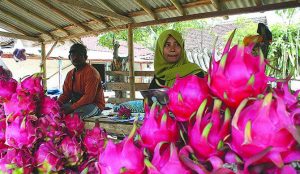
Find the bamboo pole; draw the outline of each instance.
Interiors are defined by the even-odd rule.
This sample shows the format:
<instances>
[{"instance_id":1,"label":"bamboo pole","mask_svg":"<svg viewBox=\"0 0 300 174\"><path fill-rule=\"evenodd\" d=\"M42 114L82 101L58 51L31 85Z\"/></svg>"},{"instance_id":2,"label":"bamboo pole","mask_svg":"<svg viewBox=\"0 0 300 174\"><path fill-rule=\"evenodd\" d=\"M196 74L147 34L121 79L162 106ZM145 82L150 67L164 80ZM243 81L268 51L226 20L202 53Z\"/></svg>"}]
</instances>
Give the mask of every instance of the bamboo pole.
<instances>
[{"instance_id":1,"label":"bamboo pole","mask_svg":"<svg viewBox=\"0 0 300 174\"><path fill-rule=\"evenodd\" d=\"M43 43L41 43L41 56L42 60L41 64L42 76L43 80L42 78L42 83L44 87L44 90L47 90L47 86L46 71L46 53L45 44Z\"/></svg>"},{"instance_id":2,"label":"bamboo pole","mask_svg":"<svg viewBox=\"0 0 300 174\"><path fill-rule=\"evenodd\" d=\"M135 99L135 84L134 67L134 60L133 43L133 32L131 24L129 24L128 27L128 50L129 66L129 75L130 91L130 98L131 100Z\"/></svg>"}]
</instances>

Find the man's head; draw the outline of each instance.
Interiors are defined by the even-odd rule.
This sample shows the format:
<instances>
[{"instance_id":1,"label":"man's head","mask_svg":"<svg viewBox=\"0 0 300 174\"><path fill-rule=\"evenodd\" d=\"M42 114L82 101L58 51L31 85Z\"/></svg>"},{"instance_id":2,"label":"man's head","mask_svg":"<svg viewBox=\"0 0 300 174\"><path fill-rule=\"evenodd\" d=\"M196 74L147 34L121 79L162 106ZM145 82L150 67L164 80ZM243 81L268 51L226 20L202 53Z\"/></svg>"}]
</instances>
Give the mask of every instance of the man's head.
<instances>
[{"instance_id":1,"label":"man's head","mask_svg":"<svg viewBox=\"0 0 300 174\"><path fill-rule=\"evenodd\" d=\"M85 46L82 44L77 43L73 44L70 48L69 54L69 58L74 66L77 68L81 68L82 67L86 64L87 56L87 50Z\"/></svg>"}]
</instances>

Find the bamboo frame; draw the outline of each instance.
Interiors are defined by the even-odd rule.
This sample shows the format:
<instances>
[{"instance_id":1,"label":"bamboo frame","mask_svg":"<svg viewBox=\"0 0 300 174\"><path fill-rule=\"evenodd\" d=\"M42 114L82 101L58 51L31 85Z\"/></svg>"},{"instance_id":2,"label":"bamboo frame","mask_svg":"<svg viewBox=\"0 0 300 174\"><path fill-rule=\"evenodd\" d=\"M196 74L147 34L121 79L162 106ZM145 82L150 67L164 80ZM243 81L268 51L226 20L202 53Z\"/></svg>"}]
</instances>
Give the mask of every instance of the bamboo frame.
<instances>
[{"instance_id":1,"label":"bamboo frame","mask_svg":"<svg viewBox=\"0 0 300 174\"><path fill-rule=\"evenodd\" d=\"M47 75L46 70L46 54L45 45L43 42L41 45L41 56L42 60L41 61L42 77L42 83L44 87L44 90L47 90L47 84L46 73Z\"/></svg>"},{"instance_id":2,"label":"bamboo frame","mask_svg":"<svg viewBox=\"0 0 300 174\"><path fill-rule=\"evenodd\" d=\"M178 0L171 0L171 1L173 4L178 10L182 16L185 16L186 14L183 8Z\"/></svg>"},{"instance_id":3,"label":"bamboo frame","mask_svg":"<svg viewBox=\"0 0 300 174\"><path fill-rule=\"evenodd\" d=\"M158 19L157 15L153 12L149 6L145 4L146 3L142 0L135 0L136 3L143 9L155 20L156 20Z\"/></svg>"},{"instance_id":4,"label":"bamboo frame","mask_svg":"<svg viewBox=\"0 0 300 174\"><path fill-rule=\"evenodd\" d=\"M133 30L131 25L129 25L128 28L128 50L129 66L129 74L130 90L130 99L135 99L135 84L134 67L134 60L133 43Z\"/></svg>"}]
</instances>

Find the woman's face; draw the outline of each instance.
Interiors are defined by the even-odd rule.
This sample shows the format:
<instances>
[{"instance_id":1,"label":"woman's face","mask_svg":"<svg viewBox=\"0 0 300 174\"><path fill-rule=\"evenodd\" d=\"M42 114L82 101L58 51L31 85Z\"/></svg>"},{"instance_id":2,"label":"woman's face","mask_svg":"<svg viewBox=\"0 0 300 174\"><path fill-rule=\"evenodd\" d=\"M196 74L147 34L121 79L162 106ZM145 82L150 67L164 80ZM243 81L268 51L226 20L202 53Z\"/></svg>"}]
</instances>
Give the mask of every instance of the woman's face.
<instances>
[{"instance_id":1,"label":"woman's face","mask_svg":"<svg viewBox=\"0 0 300 174\"><path fill-rule=\"evenodd\" d=\"M177 62L180 58L181 54L181 47L178 42L177 42L173 36L169 36L166 41L164 47L163 51L163 55L165 59L168 63L173 63Z\"/></svg>"}]
</instances>

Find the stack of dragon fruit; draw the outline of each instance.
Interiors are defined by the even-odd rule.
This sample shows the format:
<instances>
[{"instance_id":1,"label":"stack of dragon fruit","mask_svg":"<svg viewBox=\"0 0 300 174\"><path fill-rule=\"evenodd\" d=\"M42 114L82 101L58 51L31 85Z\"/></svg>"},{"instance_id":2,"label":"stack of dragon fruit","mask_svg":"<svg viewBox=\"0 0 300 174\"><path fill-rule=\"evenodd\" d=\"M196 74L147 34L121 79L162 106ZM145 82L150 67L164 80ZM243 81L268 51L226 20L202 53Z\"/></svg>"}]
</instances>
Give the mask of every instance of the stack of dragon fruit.
<instances>
[{"instance_id":1,"label":"stack of dragon fruit","mask_svg":"<svg viewBox=\"0 0 300 174\"><path fill-rule=\"evenodd\" d=\"M299 91L291 92L288 87L288 82L265 76L265 60L262 54L255 56L251 54L254 43L248 46L236 45L230 48L233 33L227 43L221 59L217 61L213 55L211 66L206 77L202 78L192 75L182 78L177 78L174 86L167 90L169 101L165 106L155 102L150 106L145 101L145 118L143 124L139 127L135 122L131 132L126 138L119 142L109 140L105 132L97 125L91 130L85 130L82 122L76 114L64 115L59 112L59 107L56 101L44 95L39 76L32 76L19 83L10 78L2 77L0 81L1 111L0 156L0 170L9 173L19 170L24 173L69 173L134 174L205 174L209 173L218 174L228 174L232 173L245 174L294 174L299 173L300 150L300 134L299 130L300 118Z\"/></svg>"},{"instance_id":2,"label":"stack of dragon fruit","mask_svg":"<svg viewBox=\"0 0 300 174\"><path fill-rule=\"evenodd\" d=\"M36 74L26 78L19 83L15 80L9 77L8 71L0 67L0 130L0 173L23 173L27 174L34 173L51 173L55 172L70 173L82 172L87 170L93 172L94 167L88 167L98 158L99 152L103 150L104 145L107 135L97 124L92 130L84 130L84 122L79 118L77 114L64 115L60 113L60 108L56 100L49 97L44 94L44 90L41 84L41 74Z\"/></svg>"}]
</instances>

